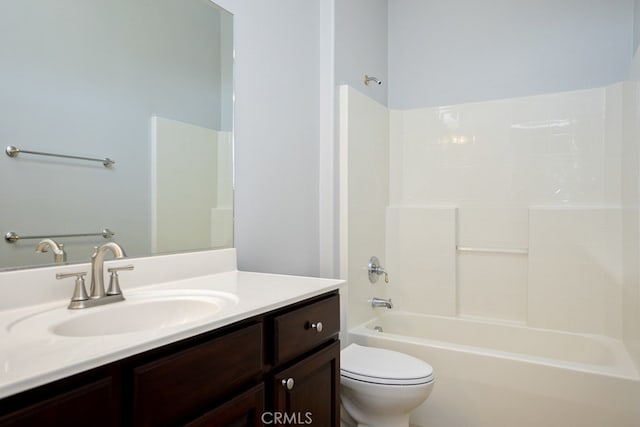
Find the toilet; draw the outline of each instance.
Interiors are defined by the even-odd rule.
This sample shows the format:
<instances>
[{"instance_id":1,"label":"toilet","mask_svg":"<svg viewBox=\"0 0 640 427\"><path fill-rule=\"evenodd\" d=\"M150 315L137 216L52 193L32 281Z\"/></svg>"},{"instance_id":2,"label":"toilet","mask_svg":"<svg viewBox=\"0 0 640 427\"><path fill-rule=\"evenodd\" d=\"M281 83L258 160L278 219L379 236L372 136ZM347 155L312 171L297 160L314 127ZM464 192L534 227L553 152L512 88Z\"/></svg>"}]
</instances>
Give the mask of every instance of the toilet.
<instances>
[{"instance_id":1,"label":"toilet","mask_svg":"<svg viewBox=\"0 0 640 427\"><path fill-rule=\"evenodd\" d=\"M431 392L434 382L433 368L423 361L411 356L398 352L384 349L351 344L341 351L341 426L402 427L408 427L411 412L426 400Z\"/></svg>"}]
</instances>

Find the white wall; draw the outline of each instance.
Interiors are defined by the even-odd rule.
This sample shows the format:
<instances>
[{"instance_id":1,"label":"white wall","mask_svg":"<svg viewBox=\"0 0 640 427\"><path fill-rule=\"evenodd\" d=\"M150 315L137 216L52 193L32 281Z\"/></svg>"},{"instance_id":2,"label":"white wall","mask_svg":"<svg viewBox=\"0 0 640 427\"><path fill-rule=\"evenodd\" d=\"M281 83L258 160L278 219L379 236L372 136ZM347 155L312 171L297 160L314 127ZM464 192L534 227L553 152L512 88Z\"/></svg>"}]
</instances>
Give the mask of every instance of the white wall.
<instances>
[{"instance_id":1,"label":"white wall","mask_svg":"<svg viewBox=\"0 0 640 427\"><path fill-rule=\"evenodd\" d=\"M556 92L602 86L625 80L632 53L633 38L632 19L633 0L564 0L517 1L497 0L481 2L470 0L438 1L408 0L389 1L389 105L393 108L402 109L452 104Z\"/></svg>"},{"instance_id":2,"label":"white wall","mask_svg":"<svg viewBox=\"0 0 640 427\"><path fill-rule=\"evenodd\" d=\"M239 268L244 270L311 275L319 275L319 163L320 97L319 82L321 70L320 55L320 1L276 0L261 2L246 0L226 0L216 2L234 14L235 76L234 160L235 164L235 245L237 249Z\"/></svg>"},{"instance_id":3,"label":"white wall","mask_svg":"<svg viewBox=\"0 0 640 427\"><path fill-rule=\"evenodd\" d=\"M387 69L388 59L388 34L387 30L388 14L388 0L338 0L335 6L335 35L336 45L335 49L336 63L335 72L337 85L346 84L360 91L383 105L387 105L388 81ZM376 77L382 81L382 85L364 85L364 74Z\"/></svg>"}]
</instances>

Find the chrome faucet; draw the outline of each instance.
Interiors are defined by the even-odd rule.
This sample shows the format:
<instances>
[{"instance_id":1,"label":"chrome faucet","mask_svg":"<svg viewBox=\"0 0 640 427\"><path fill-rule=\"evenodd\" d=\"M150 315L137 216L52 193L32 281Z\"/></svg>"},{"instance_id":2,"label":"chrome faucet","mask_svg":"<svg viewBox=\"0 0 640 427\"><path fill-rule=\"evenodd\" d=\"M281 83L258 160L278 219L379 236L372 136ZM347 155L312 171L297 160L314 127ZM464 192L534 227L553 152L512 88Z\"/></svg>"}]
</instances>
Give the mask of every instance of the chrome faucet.
<instances>
[{"instance_id":1,"label":"chrome faucet","mask_svg":"<svg viewBox=\"0 0 640 427\"><path fill-rule=\"evenodd\" d=\"M391 300L392 299L385 299L374 297L370 300L371 302L371 306L374 308L380 307L384 307L389 309L393 308L393 304Z\"/></svg>"},{"instance_id":2,"label":"chrome faucet","mask_svg":"<svg viewBox=\"0 0 640 427\"><path fill-rule=\"evenodd\" d=\"M91 257L92 266L91 269L91 274L92 272L89 297L93 299L106 297L106 293L104 283L104 262L107 252L111 251L116 259L127 257L125 252L116 242L108 242L99 247L97 246L94 247L94 252Z\"/></svg>"},{"instance_id":3,"label":"chrome faucet","mask_svg":"<svg viewBox=\"0 0 640 427\"><path fill-rule=\"evenodd\" d=\"M59 244L53 240L48 238L45 238L39 242L36 248L35 253L46 253L50 248L54 255L54 262L57 264L66 263L67 259L67 255L63 248L64 248L64 244Z\"/></svg>"},{"instance_id":4,"label":"chrome faucet","mask_svg":"<svg viewBox=\"0 0 640 427\"><path fill-rule=\"evenodd\" d=\"M370 283L372 284L376 283L380 275L384 274L384 280L387 285L389 282L389 276L385 268L381 266L379 261L376 256L372 256L369 261L368 268L368 275Z\"/></svg>"}]
</instances>

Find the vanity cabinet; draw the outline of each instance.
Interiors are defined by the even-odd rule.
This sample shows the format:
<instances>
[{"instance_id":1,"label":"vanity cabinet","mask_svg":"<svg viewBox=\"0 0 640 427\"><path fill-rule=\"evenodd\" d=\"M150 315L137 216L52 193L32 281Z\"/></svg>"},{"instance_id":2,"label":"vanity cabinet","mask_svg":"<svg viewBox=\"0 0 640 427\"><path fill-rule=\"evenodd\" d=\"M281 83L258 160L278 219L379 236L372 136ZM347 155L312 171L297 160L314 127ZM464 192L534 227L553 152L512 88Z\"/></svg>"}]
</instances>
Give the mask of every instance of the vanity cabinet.
<instances>
[{"instance_id":1,"label":"vanity cabinet","mask_svg":"<svg viewBox=\"0 0 640 427\"><path fill-rule=\"evenodd\" d=\"M171 426L186 425L190 427L219 426L248 426L308 424L337 427L339 423L339 297L336 290L271 312L240 321L228 326L155 349L0 400L0 426Z\"/></svg>"}]
</instances>

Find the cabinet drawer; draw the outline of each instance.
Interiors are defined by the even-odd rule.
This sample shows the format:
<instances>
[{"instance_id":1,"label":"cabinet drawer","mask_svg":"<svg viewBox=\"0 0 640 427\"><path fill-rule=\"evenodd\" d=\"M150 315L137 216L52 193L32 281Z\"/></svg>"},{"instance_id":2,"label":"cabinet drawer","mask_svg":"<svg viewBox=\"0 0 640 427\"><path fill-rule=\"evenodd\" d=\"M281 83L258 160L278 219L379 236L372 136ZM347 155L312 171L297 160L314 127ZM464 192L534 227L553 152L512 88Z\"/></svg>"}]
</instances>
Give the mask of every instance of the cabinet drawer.
<instances>
[{"instance_id":1,"label":"cabinet drawer","mask_svg":"<svg viewBox=\"0 0 640 427\"><path fill-rule=\"evenodd\" d=\"M139 367L134 369L133 375L134 391L133 411L135 426L158 426L179 424L209 410L216 402L250 383L255 382L262 372L263 353L262 332L262 324L259 323L178 353Z\"/></svg>"},{"instance_id":2,"label":"cabinet drawer","mask_svg":"<svg viewBox=\"0 0 640 427\"><path fill-rule=\"evenodd\" d=\"M340 329L339 296L334 295L326 299L308 305L278 316L274 317L274 336L275 340L274 353L274 363L278 365L308 351L325 342L336 337Z\"/></svg>"}]
</instances>

